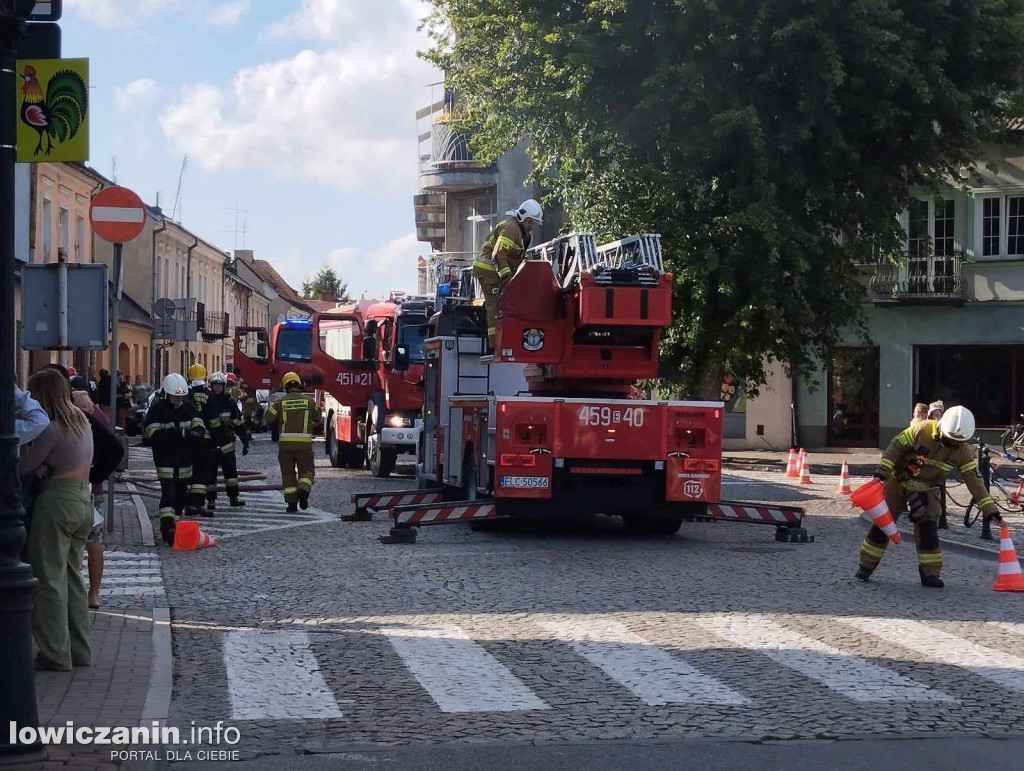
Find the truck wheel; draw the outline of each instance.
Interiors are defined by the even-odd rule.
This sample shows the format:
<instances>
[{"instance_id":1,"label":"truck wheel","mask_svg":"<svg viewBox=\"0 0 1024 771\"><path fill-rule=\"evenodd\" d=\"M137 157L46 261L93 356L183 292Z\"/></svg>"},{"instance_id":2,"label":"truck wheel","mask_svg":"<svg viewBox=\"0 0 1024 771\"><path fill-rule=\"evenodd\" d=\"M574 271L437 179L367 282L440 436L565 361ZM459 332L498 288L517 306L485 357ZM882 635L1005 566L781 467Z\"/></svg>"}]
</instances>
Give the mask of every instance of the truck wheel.
<instances>
[{"instance_id":1,"label":"truck wheel","mask_svg":"<svg viewBox=\"0 0 1024 771\"><path fill-rule=\"evenodd\" d=\"M471 445L466 448L464 456L462 479L462 484L463 500L470 501L476 501L478 496L478 475L476 462Z\"/></svg>"},{"instance_id":2,"label":"truck wheel","mask_svg":"<svg viewBox=\"0 0 1024 771\"><path fill-rule=\"evenodd\" d=\"M336 437L334 417L332 417L328 426L326 438L327 453L332 467L337 468L344 468L347 458L347 447L343 447Z\"/></svg>"},{"instance_id":3,"label":"truck wheel","mask_svg":"<svg viewBox=\"0 0 1024 771\"><path fill-rule=\"evenodd\" d=\"M666 516L634 515L623 515L625 530L632 535L666 536L674 534L679 530L683 521L683 514L677 514Z\"/></svg>"},{"instance_id":4,"label":"truck wheel","mask_svg":"<svg viewBox=\"0 0 1024 771\"><path fill-rule=\"evenodd\" d=\"M383 446L381 442L381 437L377 434L373 425L369 423L368 438L366 452L369 468L374 477L381 478L388 478L395 467L397 459L397 449Z\"/></svg>"}]
</instances>

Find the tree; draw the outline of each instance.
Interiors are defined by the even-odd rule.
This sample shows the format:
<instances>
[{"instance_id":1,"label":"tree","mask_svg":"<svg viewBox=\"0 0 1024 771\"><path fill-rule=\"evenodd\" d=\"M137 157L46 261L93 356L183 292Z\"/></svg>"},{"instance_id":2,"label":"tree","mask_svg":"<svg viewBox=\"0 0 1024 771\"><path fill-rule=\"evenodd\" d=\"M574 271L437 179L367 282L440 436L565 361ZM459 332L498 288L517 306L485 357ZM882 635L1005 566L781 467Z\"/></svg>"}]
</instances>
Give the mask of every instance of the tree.
<instances>
[{"instance_id":1,"label":"tree","mask_svg":"<svg viewBox=\"0 0 1024 771\"><path fill-rule=\"evenodd\" d=\"M684 370L687 393L715 394L723 370L735 372L753 393L764 380L764 360L781 360L790 371L805 376L826 358L849 326L862 330L863 262L903 249L896 217L914 188L935 186L981 156L982 144L1001 135L1006 119L1019 115L1019 87L1024 81L1024 13L1020 3L1002 0L521 0L432 0L430 59L445 72L446 85L458 94L458 114L478 156L488 161L527 138L536 176L566 210L568 229L588 229L605 238L636 232L661 232L667 265L675 276L673 324L662 340L662 361Z\"/></svg>"},{"instance_id":2,"label":"tree","mask_svg":"<svg viewBox=\"0 0 1024 771\"><path fill-rule=\"evenodd\" d=\"M302 282L302 295L304 299L318 300L326 293L331 295L339 301L348 301L347 285L342 283L341 279L331 267L325 264L315 273L311 280Z\"/></svg>"}]
</instances>

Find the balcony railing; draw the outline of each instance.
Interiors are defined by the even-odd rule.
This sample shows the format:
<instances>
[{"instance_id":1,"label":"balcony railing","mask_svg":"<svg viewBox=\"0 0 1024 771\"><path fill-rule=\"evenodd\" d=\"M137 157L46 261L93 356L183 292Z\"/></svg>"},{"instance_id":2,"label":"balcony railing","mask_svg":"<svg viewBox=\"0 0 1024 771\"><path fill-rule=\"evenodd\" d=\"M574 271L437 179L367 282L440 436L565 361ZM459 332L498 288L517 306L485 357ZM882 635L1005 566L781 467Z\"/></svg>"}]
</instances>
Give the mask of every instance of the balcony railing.
<instances>
[{"instance_id":1,"label":"balcony railing","mask_svg":"<svg viewBox=\"0 0 1024 771\"><path fill-rule=\"evenodd\" d=\"M484 165L475 159L469 144L469 138L468 134L454 130L447 120L437 120L430 126L430 153L421 155L421 170L438 169L465 168L478 168Z\"/></svg>"},{"instance_id":2,"label":"balcony railing","mask_svg":"<svg viewBox=\"0 0 1024 771\"><path fill-rule=\"evenodd\" d=\"M229 332L229 314L204 311L197 319L200 323L199 330L202 334L203 339L208 342L219 339L227 338Z\"/></svg>"},{"instance_id":3,"label":"balcony railing","mask_svg":"<svg viewBox=\"0 0 1024 771\"><path fill-rule=\"evenodd\" d=\"M904 254L899 264L885 263L877 265L869 283L871 298L877 302L910 302L927 303L964 301L963 258L961 251L947 255L937 255L928 253Z\"/></svg>"}]
</instances>

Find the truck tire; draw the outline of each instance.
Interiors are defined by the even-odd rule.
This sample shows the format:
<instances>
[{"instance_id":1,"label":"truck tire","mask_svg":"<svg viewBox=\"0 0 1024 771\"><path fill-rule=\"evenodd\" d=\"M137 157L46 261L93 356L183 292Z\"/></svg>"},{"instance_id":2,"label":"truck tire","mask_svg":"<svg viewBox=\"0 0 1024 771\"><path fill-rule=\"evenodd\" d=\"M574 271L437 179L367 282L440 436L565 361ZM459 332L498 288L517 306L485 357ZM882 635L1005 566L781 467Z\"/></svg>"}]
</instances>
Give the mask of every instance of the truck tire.
<instances>
[{"instance_id":1,"label":"truck tire","mask_svg":"<svg viewBox=\"0 0 1024 771\"><path fill-rule=\"evenodd\" d=\"M334 417L332 416L328 424L326 435L326 451L332 467L337 468L342 468L346 465L348 450L347 443L342 443L337 440Z\"/></svg>"},{"instance_id":2,"label":"truck tire","mask_svg":"<svg viewBox=\"0 0 1024 771\"><path fill-rule=\"evenodd\" d=\"M383 447L376 426L372 423L372 418L368 418L367 429L366 461L372 476L379 478L387 478L394 470L397 460L397 448Z\"/></svg>"},{"instance_id":3,"label":"truck tire","mask_svg":"<svg viewBox=\"0 0 1024 771\"><path fill-rule=\"evenodd\" d=\"M464 454L462 480L462 484L463 500L470 501L476 501L478 497L478 477L476 461L472 445L467 445Z\"/></svg>"},{"instance_id":4,"label":"truck tire","mask_svg":"<svg viewBox=\"0 0 1024 771\"><path fill-rule=\"evenodd\" d=\"M683 514L677 514L662 516L657 516L633 514L634 515L623 515L623 520L626 531L632 535L645 536L667 536L675 534L679 529L683 521Z\"/></svg>"}]
</instances>

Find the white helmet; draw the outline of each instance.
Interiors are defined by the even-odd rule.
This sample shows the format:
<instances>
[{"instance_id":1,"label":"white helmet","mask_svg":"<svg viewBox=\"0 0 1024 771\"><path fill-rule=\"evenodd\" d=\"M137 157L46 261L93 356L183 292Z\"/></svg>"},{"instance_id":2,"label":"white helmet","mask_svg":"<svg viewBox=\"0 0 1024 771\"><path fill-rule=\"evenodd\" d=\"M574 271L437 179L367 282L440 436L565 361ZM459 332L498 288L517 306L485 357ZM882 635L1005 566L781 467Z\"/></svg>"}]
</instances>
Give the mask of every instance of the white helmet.
<instances>
[{"instance_id":1,"label":"white helmet","mask_svg":"<svg viewBox=\"0 0 1024 771\"><path fill-rule=\"evenodd\" d=\"M952 441L965 442L971 439L975 431L975 419L971 411L962 406L954 406L943 413L938 423L939 432L942 437Z\"/></svg>"},{"instance_id":2,"label":"white helmet","mask_svg":"<svg viewBox=\"0 0 1024 771\"><path fill-rule=\"evenodd\" d=\"M208 377L208 382L211 386L215 383L219 383L226 386L227 380L225 373L218 371Z\"/></svg>"},{"instance_id":3,"label":"white helmet","mask_svg":"<svg viewBox=\"0 0 1024 771\"><path fill-rule=\"evenodd\" d=\"M162 388L166 396L187 396L189 389L188 384L183 376L177 373L167 374L163 381Z\"/></svg>"},{"instance_id":4,"label":"white helmet","mask_svg":"<svg viewBox=\"0 0 1024 771\"><path fill-rule=\"evenodd\" d=\"M515 216L519 223L528 218L539 224L543 224L543 211L541 206L535 199L527 199L514 211L506 212L510 216Z\"/></svg>"}]
</instances>

